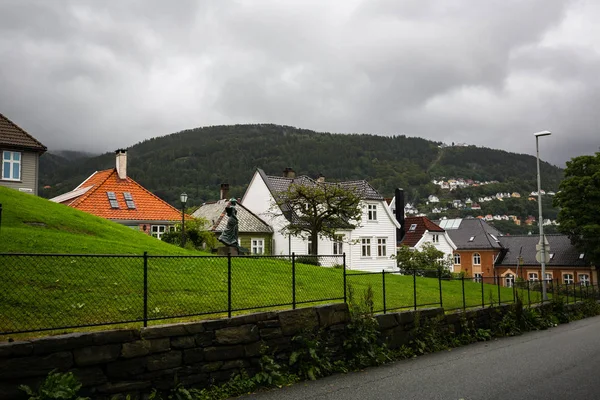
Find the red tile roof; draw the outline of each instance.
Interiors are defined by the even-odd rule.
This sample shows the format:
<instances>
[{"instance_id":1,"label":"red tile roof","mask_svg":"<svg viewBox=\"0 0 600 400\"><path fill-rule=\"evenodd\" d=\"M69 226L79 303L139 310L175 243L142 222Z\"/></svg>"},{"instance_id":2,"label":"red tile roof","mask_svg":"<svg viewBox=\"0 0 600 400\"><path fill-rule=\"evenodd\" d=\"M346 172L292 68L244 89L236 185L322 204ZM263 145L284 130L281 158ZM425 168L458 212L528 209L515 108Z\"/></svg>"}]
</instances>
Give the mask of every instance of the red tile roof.
<instances>
[{"instance_id":1,"label":"red tile roof","mask_svg":"<svg viewBox=\"0 0 600 400\"><path fill-rule=\"evenodd\" d=\"M172 206L149 191L129 177L125 179L120 179L115 168L107 170L97 171L71 192L58 196L53 200L103 218L114 220L163 221L181 221L181 211ZM119 208L112 208L106 192L115 192ZM135 208L131 209L127 206L124 195L125 191L131 194ZM69 198L69 193L75 196ZM85 188L91 188L85 192Z\"/></svg>"},{"instance_id":2,"label":"red tile roof","mask_svg":"<svg viewBox=\"0 0 600 400\"><path fill-rule=\"evenodd\" d=\"M9 146L19 148L24 148L36 151L44 152L48 149L45 146L14 123L0 113L0 146Z\"/></svg>"},{"instance_id":3,"label":"red tile roof","mask_svg":"<svg viewBox=\"0 0 600 400\"><path fill-rule=\"evenodd\" d=\"M406 217L404 227L405 231L405 235L400 244L413 247L419 242L426 231L435 232L444 232L444 230L426 217ZM413 224L416 225L415 230L410 230L410 228Z\"/></svg>"}]
</instances>

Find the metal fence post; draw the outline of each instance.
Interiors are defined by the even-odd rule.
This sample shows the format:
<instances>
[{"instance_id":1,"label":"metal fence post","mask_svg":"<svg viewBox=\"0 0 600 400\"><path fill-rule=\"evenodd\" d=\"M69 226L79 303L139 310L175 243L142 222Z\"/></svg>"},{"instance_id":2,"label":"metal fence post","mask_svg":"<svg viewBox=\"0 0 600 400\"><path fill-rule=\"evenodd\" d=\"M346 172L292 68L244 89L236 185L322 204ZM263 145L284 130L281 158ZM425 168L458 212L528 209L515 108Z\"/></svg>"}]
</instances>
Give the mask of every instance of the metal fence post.
<instances>
[{"instance_id":1,"label":"metal fence post","mask_svg":"<svg viewBox=\"0 0 600 400\"><path fill-rule=\"evenodd\" d=\"M295 262L295 252L293 252L292 255L292 305L293 309L296 309L296 283Z\"/></svg>"},{"instance_id":2,"label":"metal fence post","mask_svg":"<svg viewBox=\"0 0 600 400\"><path fill-rule=\"evenodd\" d=\"M382 272L382 287L383 293L382 291L383 303L383 313L386 314L386 293L385 274L385 269L383 269Z\"/></svg>"},{"instance_id":3,"label":"metal fence post","mask_svg":"<svg viewBox=\"0 0 600 400\"><path fill-rule=\"evenodd\" d=\"M416 279L416 270L413 270L413 294L414 306L414 310L418 309L417 308L417 298Z\"/></svg>"},{"instance_id":4,"label":"metal fence post","mask_svg":"<svg viewBox=\"0 0 600 400\"><path fill-rule=\"evenodd\" d=\"M497 287L498 291L498 305L501 305L501 289L500 280L498 276L496 276ZM514 285L515 283L513 280L512 284Z\"/></svg>"},{"instance_id":5,"label":"metal fence post","mask_svg":"<svg viewBox=\"0 0 600 400\"><path fill-rule=\"evenodd\" d=\"M464 280L464 276L461 277L462 293L463 307L463 311L467 310L466 309L466 302L465 291Z\"/></svg>"},{"instance_id":6,"label":"metal fence post","mask_svg":"<svg viewBox=\"0 0 600 400\"><path fill-rule=\"evenodd\" d=\"M482 308L485 308L485 302L484 285L484 279L482 276L481 283L481 294Z\"/></svg>"},{"instance_id":7,"label":"metal fence post","mask_svg":"<svg viewBox=\"0 0 600 400\"><path fill-rule=\"evenodd\" d=\"M527 281L527 286L528 302L529 306L531 306L530 289L530 283L531 282ZM542 302L543 300L543 295L542 297Z\"/></svg>"},{"instance_id":8,"label":"metal fence post","mask_svg":"<svg viewBox=\"0 0 600 400\"><path fill-rule=\"evenodd\" d=\"M144 278L143 299L143 326L147 328L148 314L148 257L147 252L144 252L143 257L143 274Z\"/></svg>"},{"instance_id":9,"label":"metal fence post","mask_svg":"<svg viewBox=\"0 0 600 400\"><path fill-rule=\"evenodd\" d=\"M228 262L228 317L231 318L232 312L232 269L231 256L231 252L228 252L227 260Z\"/></svg>"},{"instance_id":10,"label":"metal fence post","mask_svg":"<svg viewBox=\"0 0 600 400\"><path fill-rule=\"evenodd\" d=\"M344 295L343 293L344 303L347 303L347 284L346 265L346 255L347 254L343 253L343 287Z\"/></svg>"},{"instance_id":11,"label":"metal fence post","mask_svg":"<svg viewBox=\"0 0 600 400\"><path fill-rule=\"evenodd\" d=\"M439 293L440 305L440 308L443 308L443 301L442 282L442 271L440 268L438 271Z\"/></svg>"}]
</instances>

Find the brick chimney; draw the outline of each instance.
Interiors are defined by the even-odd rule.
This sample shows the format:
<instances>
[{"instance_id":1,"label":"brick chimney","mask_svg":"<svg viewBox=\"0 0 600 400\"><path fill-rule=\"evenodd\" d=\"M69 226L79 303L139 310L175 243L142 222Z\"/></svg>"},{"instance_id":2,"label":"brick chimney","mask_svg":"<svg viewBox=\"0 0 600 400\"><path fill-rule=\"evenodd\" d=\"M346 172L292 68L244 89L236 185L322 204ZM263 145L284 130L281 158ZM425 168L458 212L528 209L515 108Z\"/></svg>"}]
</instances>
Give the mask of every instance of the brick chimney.
<instances>
[{"instance_id":1,"label":"brick chimney","mask_svg":"<svg viewBox=\"0 0 600 400\"><path fill-rule=\"evenodd\" d=\"M221 200L226 199L228 199L229 189L229 184L227 183L221 183L220 186L220 198Z\"/></svg>"},{"instance_id":2,"label":"brick chimney","mask_svg":"<svg viewBox=\"0 0 600 400\"><path fill-rule=\"evenodd\" d=\"M319 183L324 183L325 181L325 176L323 174L319 174L319 176L318 176L316 181Z\"/></svg>"},{"instance_id":3,"label":"brick chimney","mask_svg":"<svg viewBox=\"0 0 600 400\"><path fill-rule=\"evenodd\" d=\"M294 170L290 167L286 167L283 172L283 177L288 178L295 178L296 175Z\"/></svg>"},{"instance_id":4,"label":"brick chimney","mask_svg":"<svg viewBox=\"0 0 600 400\"><path fill-rule=\"evenodd\" d=\"M405 228L404 201L404 190L398 187L395 191L395 210L396 218L402 228L397 229L397 242L400 242L404 237L406 232Z\"/></svg>"},{"instance_id":5,"label":"brick chimney","mask_svg":"<svg viewBox=\"0 0 600 400\"><path fill-rule=\"evenodd\" d=\"M116 168L118 175L119 179L126 179L127 177L127 151L124 149L119 149L115 151L116 155Z\"/></svg>"}]
</instances>

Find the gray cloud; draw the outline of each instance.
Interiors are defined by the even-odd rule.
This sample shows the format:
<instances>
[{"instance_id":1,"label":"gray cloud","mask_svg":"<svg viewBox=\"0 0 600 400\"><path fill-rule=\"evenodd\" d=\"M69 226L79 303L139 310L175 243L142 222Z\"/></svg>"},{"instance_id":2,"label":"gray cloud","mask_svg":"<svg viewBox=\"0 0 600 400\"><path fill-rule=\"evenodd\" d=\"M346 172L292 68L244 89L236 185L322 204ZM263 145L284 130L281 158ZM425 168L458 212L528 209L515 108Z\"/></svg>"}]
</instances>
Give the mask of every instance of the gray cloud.
<instances>
[{"instance_id":1,"label":"gray cloud","mask_svg":"<svg viewBox=\"0 0 600 400\"><path fill-rule=\"evenodd\" d=\"M270 122L333 132L363 132L387 135L400 133L448 142L461 142L531 154L536 150L532 132L548 129L555 133L541 145L542 158L560 165L573 156L597 152L600 142L596 129L600 121L596 108L600 100L599 88L600 46L594 39L600 32L595 22L600 16L600 7L592 1L465 1L320 0L158 1L4 0L0 4L0 110L50 147L105 151L187 128L216 124Z\"/></svg>"}]
</instances>

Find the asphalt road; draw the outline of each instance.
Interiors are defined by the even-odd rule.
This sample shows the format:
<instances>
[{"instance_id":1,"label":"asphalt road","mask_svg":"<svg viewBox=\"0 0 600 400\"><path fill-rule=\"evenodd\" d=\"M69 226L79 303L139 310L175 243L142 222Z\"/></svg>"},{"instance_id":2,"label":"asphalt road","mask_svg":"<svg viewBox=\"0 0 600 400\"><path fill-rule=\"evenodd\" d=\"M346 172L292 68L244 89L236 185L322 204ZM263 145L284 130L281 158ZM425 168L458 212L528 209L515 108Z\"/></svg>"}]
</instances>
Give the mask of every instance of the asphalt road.
<instances>
[{"instance_id":1,"label":"asphalt road","mask_svg":"<svg viewBox=\"0 0 600 400\"><path fill-rule=\"evenodd\" d=\"M267 400L271 399L284 400L315 399L339 400L368 399L442 399L446 400L471 399L600 399L600 317L595 317L552 328L549 330L529 333L516 337L494 340L399 362L354 373L342 374L315 381L242 397L246 399Z\"/></svg>"}]
</instances>

